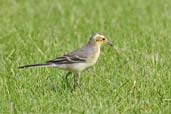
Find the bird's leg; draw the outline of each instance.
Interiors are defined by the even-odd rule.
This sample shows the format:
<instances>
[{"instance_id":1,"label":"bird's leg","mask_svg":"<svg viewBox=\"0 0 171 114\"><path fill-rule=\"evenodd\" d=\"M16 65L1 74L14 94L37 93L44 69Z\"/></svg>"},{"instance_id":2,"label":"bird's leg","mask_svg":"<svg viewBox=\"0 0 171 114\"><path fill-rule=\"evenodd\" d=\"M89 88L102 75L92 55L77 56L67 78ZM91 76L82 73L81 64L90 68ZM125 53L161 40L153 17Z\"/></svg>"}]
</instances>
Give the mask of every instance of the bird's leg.
<instances>
[{"instance_id":1,"label":"bird's leg","mask_svg":"<svg viewBox=\"0 0 171 114\"><path fill-rule=\"evenodd\" d=\"M80 73L78 73L77 76L77 85L80 86Z\"/></svg>"},{"instance_id":2,"label":"bird's leg","mask_svg":"<svg viewBox=\"0 0 171 114\"><path fill-rule=\"evenodd\" d=\"M72 72L68 72L66 75L66 78L65 76L67 86L70 86L68 82L68 76L72 74Z\"/></svg>"},{"instance_id":3,"label":"bird's leg","mask_svg":"<svg viewBox=\"0 0 171 114\"><path fill-rule=\"evenodd\" d=\"M74 89L76 86L77 85L80 89L80 72L78 72L75 76Z\"/></svg>"}]
</instances>

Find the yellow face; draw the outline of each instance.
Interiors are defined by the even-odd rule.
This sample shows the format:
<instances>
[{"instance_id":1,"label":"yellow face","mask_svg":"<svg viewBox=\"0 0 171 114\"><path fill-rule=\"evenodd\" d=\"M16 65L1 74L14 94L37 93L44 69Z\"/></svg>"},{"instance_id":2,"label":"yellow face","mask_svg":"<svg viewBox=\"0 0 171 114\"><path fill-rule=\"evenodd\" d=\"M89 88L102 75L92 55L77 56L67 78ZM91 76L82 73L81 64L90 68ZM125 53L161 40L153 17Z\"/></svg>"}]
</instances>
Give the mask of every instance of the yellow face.
<instances>
[{"instance_id":1,"label":"yellow face","mask_svg":"<svg viewBox=\"0 0 171 114\"><path fill-rule=\"evenodd\" d=\"M112 46L112 43L108 41L106 37L102 35L98 35L100 34L96 35L94 39L97 45L107 44L111 46Z\"/></svg>"}]
</instances>

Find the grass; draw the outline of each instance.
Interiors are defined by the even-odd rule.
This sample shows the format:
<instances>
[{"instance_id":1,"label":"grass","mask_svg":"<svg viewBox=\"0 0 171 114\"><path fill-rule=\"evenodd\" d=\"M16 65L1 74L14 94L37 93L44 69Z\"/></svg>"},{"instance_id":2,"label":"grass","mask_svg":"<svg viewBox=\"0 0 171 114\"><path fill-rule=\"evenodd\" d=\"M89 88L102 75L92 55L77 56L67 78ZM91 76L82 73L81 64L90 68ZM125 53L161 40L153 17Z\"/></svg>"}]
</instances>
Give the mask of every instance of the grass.
<instances>
[{"instance_id":1,"label":"grass","mask_svg":"<svg viewBox=\"0 0 171 114\"><path fill-rule=\"evenodd\" d=\"M170 0L107 0L109 1L87 0L84 1L76 0L69 1L65 0L0 0L0 113L4 114L8 113L13 114L29 113L38 114L57 113L68 114L119 114L170 114L171 112L171 36L171 4ZM78 89L72 92L67 88L63 78L66 72L55 69L42 68L25 70L18 70L17 66L33 63L40 63L77 48L87 42L88 38L93 32L101 32L106 36L114 43L114 47L103 46L101 55L96 65L88 71L84 72L81 77L82 91ZM72 77L70 81L72 84Z\"/></svg>"}]
</instances>

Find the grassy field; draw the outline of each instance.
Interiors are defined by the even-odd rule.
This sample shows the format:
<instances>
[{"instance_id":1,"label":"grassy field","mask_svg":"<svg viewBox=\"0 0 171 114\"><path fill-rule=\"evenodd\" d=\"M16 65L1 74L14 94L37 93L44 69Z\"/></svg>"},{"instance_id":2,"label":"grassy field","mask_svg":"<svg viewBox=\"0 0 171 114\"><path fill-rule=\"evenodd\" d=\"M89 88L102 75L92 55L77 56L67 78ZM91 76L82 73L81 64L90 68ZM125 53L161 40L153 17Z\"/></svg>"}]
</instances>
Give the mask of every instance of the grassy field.
<instances>
[{"instance_id":1,"label":"grassy field","mask_svg":"<svg viewBox=\"0 0 171 114\"><path fill-rule=\"evenodd\" d=\"M8 113L13 114L47 114L51 113L58 114L139 114L171 114L171 0L110 0L106 1L92 0L41 0L0 0L0 114L4 114ZM88 41L89 36L95 32L101 32L112 41L114 45L112 48L107 46L102 46L102 52L97 64L89 70L84 72L81 77L82 90L78 89L72 92L70 88L67 88L64 79L65 72L57 69L49 68L42 68L23 70L18 70L17 66L34 63L40 63L56 57L79 47ZM70 78L71 85L74 80Z\"/></svg>"}]
</instances>

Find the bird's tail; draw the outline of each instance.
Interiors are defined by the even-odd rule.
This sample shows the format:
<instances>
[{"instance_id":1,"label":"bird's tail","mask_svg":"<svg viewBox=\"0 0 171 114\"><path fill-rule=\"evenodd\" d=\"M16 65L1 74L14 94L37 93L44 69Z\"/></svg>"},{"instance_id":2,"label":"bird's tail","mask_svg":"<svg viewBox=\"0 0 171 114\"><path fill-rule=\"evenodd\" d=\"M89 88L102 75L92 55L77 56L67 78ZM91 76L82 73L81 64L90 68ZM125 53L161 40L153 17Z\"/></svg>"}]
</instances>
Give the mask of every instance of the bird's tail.
<instances>
[{"instance_id":1,"label":"bird's tail","mask_svg":"<svg viewBox=\"0 0 171 114\"><path fill-rule=\"evenodd\" d=\"M20 69L27 68L40 67L48 67L53 66L49 63L44 63L46 64L35 64L22 66L18 67Z\"/></svg>"}]
</instances>

